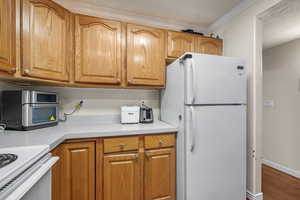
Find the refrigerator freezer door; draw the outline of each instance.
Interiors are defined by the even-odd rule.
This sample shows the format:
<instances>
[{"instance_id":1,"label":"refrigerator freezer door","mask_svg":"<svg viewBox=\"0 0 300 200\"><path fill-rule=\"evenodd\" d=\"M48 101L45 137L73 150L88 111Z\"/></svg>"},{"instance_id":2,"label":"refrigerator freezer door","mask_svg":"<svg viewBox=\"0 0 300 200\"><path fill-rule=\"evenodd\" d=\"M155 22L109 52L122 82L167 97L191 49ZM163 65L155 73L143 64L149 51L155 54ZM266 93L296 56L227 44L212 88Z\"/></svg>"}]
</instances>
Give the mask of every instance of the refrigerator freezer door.
<instances>
[{"instance_id":1,"label":"refrigerator freezer door","mask_svg":"<svg viewBox=\"0 0 300 200\"><path fill-rule=\"evenodd\" d=\"M230 200L242 200L246 199L246 106L186 106L186 176L186 200L215 200L219 199Z\"/></svg>"},{"instance_id":2,"label":"refrigerator freezer door","mask_svg":"<svg viewBox=\"0 0 300 200\"><path fill-rule=\"evenodd\" d=\"M201 54L192 54L192 58L188 59L184 62L185 70L185 79L186 91L185 104L190 105L194 105L219 104L246 104L246 85L247 81L245 68L244 63L241 59L218 56L207 55Z\"/></svg>"}]
</instances>

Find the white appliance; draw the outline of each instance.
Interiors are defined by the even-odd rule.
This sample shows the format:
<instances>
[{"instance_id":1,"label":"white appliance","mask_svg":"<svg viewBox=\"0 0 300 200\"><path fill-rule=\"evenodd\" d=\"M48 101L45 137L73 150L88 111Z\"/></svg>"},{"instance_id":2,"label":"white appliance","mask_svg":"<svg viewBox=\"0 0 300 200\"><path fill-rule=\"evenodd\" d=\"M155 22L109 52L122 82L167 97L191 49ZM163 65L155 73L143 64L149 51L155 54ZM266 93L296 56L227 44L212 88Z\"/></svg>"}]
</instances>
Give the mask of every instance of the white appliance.
<instances>
[{"instance_id":1,"label":"white appliance","mask_svg":"<svg viewBox=\"0 0 300 200\"><path fill-rule=\"evenodd\" d=\"M57 161L59 157L53 157L48 153L50 148L46 145L39 146L16 147L4 148L0 148L0 155L14 155L16 159L12 162L0 168L0 200L51 200L51 168Z\"/></svg>"},{"instance_id":2,"label":"white appliance","mask_svg":"<svg viewBox=\"0 0 300 200\"><path fill-rule=\"evenodd\" d=\"M135 124L139 123L140 119L140 107L138 106L122 106L121 109L121 123L124 124Z\"/></svg>"},{"instance_id":3,"label":"white appliance","mask_svg":"<svg viewBox=\"0 0 300 200\"><path fill-rule=\"evenodd\" d=\"M230 200L246 200L246 194L246 94L247 80L243 60L235 58L189 53L187 53L167 67L167 73L166 88L161 91L161 119L166 122L179 126L177 153L177 200L215 200L219 199Z\"/></svg>"}]
</instances>

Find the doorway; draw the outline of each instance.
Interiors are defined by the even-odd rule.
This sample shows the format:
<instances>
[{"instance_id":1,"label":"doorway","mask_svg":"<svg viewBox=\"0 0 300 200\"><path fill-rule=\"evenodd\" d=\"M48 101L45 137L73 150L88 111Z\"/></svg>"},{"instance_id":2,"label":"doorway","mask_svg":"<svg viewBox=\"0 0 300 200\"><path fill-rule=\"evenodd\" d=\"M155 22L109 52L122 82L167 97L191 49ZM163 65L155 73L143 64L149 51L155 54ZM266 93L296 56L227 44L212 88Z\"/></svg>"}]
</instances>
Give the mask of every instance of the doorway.
<instances>
[{"instance_id":1,"label":"doorway","mask_svg":"<svg viewBox=\"0 0 300 200\"><path fill-rule=\"evenodd\" d=\"M262 139L262 191L264 195L264 200L300 200L300 96L300 0L284 0L272 8L262 15L263 37L262 65L263 77L263 117L262 124L263 130Z\"/></svg>"}]
</instances>

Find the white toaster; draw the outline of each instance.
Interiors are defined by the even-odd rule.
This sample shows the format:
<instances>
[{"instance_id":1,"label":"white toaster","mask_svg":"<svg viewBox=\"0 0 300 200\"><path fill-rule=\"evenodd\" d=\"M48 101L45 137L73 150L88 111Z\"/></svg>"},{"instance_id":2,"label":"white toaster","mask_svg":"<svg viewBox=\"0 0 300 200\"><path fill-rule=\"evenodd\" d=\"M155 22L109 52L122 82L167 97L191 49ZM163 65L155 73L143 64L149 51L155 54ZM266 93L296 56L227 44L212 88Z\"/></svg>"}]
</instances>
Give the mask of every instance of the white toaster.
<instances>
[{"instance_id":1,"label":"white toaster","mask_svg":"<svg viewBox=\"0 0 300 200\"><path fill-rule=\"evenodd\" d=\"M121 109L121 123L124 124L134 124L139 123L140 119L140 107L138 106L122 106Z\"/></svg>"}]
</instances>

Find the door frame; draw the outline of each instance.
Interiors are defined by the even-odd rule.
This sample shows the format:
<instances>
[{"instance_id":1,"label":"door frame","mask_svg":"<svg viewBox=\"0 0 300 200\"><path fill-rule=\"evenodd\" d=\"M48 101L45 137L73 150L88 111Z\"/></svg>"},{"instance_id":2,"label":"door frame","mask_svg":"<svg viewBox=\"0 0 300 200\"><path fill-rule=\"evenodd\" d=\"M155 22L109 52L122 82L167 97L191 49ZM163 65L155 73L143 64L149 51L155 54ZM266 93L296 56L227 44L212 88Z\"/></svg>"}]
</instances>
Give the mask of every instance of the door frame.
<instances>
[{"instance_id":1,"label":"door frame","mask_svg":"<svg viewBox=\"0 0 300 200\"><path fill-rule=\"evenodd\" d=\"M278 6L282 0L276 3L276 4L260 13L254 17L254 39L253 65L254 63L253 70L253 75L251 84L253 95L252 102L253 100L253 108L252 112L253 118L252 126L254 135L252 135L253 139L252 144L251 143L253 149L251 153L255 160L252 164L252 168L254 169L252 176L253 182L254 182L253 189L258 195L262 197L262 171L263 149L263 21L264 17L272 12L274 8ZM258 199L258 196L253 198Z\"/></svg>"}]
</instances>

